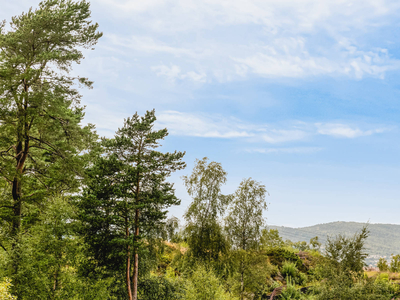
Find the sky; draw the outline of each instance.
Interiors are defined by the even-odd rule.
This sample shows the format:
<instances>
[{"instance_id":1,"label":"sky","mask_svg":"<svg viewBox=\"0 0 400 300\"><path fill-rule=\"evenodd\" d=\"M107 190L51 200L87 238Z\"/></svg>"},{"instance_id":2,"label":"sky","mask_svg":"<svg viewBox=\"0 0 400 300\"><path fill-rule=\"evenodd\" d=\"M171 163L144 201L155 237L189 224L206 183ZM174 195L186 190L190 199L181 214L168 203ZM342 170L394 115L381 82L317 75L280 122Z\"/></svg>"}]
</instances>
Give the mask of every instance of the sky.
<instances>
[{"instance_id":1,"label":"sky","mask_svg":"<svg viewBox=\"0 0 400 300\"><path fill-rule=\"evenodd\" d=\"M176 193L182 201L181 206L172 208L169 213L181 218L191 200L183 186L181 176L190 174L196 160L205 157L221 163L228 174L228 182L223 188L223 193L233 193L243 179L250 177L263 183L270 194L267 198L268 206L265 216L269 225L300 227L335 221L349 221L399 224L400 194L400 1L371 0L95 0L91 2L92 20L99 23L103 36L93 51L85 51L85 59L73 68L73 73L94 80L94 89L81 91L86 111L85 122L94 123L100 136L112 137L116 129L122 126L125 118L137 112L142 115L148 110L156 109L157 128L167 128L170 134L163 142L162 151L186 151L187 168L174 174L169 180L175 183ZM0 19L10 20L12 16L37 6L38 1L26 0L16 1L0 0Z\"/></svg>"}]
</instances>

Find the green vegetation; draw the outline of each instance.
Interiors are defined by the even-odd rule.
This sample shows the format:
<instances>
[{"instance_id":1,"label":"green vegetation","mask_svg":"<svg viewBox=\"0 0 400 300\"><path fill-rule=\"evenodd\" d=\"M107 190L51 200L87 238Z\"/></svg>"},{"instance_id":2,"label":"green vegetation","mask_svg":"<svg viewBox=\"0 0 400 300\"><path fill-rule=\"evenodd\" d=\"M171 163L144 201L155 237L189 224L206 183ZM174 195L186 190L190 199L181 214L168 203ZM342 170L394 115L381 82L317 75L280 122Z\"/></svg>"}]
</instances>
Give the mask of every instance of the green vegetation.
<instances>
[{"instance_id":1,"label":"green vegetation","mask_svg":"<svg viewBox=\"0 0 400 300\"><path fill-rule=\"evenodd\" d=\"M168 179L172 173L185 168L184 152L160 152L160 142L168 136L168 129L154 130L156 115L154 110L127 118L112 139L99 138L91 125L81 126L84 114L76 84L91 86L90 80L68 76L73 63L79 63L83 57L80 48L91 48L102 35L90 20L89 3L84 0L45 0L39 4L39 8L13 18L10 29L1 23L0 49L0 299L37 300L176 300L180 299L212 300L307 299L311 300L362 299L394 299L400 295L399 279L400 255L392 255L389 264L383 257L378 262L381 272L364 272L367 257L368 239L374 226L361 227L350 237L347 232L321 240L314 233L305 240L284 240L277 229L265 229L266 187L252 178L244 179L233 194L224 195L221 189L227 181L227 173L220 164L204 158L196 161L191 174L182 178L192 200L182 221L175 217L167 218L169 207L180 204Z\"/></svg>"},{"instance_id":2,"label":"green vegetation","mask_svg":"<svg viewBox=\"0 0 400 300\"><path fill-rule=\"evenodd\" d=\"M320 224L308 227L296 228L273 226L268 226L268 229L277 229L283 240L289 240L296 242L308 241L313 237L318 236L319 240L322 244L326 243L328 236L333 236L340 233L349 236L360 230L366 224L353 222L331 222L333 223ZM366 260L367 264L376 265L380 256L390 260L392 253L400 253L400 225L386 224L369 224L370 235L366 242L366 247L370 256Z\"/></svg>"}]
</instances>

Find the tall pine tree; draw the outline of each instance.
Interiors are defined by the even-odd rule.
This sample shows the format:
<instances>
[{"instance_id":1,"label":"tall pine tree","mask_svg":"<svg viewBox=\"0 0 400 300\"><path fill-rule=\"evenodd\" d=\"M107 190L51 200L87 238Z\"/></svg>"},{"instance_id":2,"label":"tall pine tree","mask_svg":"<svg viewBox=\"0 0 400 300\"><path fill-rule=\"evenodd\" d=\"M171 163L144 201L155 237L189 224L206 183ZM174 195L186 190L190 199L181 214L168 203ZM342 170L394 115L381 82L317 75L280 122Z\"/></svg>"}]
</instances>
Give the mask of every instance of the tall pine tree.
<instances>
[{"instance_id":1,"label":"tall pine tree","mask_svg":"<svg viewBox=\"0 0 400 300\"><path fill-rule=\"evenodd\" d=\"M81 153L89 148L95 136L91 126L82 127L80 123L84 117L83 109L80 105L80 95L76 88L77 83L90 87L92 83L84 78L72 77L69 73L73 63L79 63L83 58L82 48L93 48L102 34L97 31L98 25L91 23L89 5L88 1L56 0L44 0L36 10L30 9L25 13L13 18L7 31L5 22L0 23L0 180L6 183L8 189L0 200L0 213L4 227L8 227L8 235L14 256L14 274L18 268L18 246L21 229L32 221L34 215L43 203L43 199L51 194L74 192L86 157Z\"/></svg>"},{"instance_id":2,"label":"tall pine tree","mask_svg":"<svg viewBox=\"0 0 400 300\"><path fill-rule=\"evenodd\" d=\"M97 163L89 172L90 181L79 204L81 211L81 219L86 240L89 245L97 264L110 269L124 269L127 294L129 300L137 300L137 294L139 263L139 253L146 239L151 238L151 232L164 220L169 206L181 203L174 195L173 185L165 180L173 172L184 168L185 164L182 160L183 152L164 153L154 150L160 146L159 142L168 135L167 129L153 130L156 119L154 110L146 112L145 117L140 117L137 113L131 118L126 119L123 127L119 129L113 139L104 140L106 155L99 158Z\"/></svg>"}]
</instances>

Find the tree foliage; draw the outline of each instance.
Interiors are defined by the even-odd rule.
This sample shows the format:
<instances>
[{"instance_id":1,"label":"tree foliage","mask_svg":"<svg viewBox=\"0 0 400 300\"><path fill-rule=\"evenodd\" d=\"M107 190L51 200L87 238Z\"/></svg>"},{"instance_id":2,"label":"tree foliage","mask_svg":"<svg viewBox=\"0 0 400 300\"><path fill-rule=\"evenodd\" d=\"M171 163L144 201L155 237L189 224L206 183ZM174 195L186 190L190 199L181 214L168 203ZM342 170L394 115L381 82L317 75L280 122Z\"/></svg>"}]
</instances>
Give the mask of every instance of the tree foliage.
<instances>
[{"instance_id":1,"label":"tree foliage","mask_svg":"<svg viewBox=\"0 0 400 300\"><path fill-rule=\"evenodd\" d=\"M79 63L84 58L80 48L89 48L96 44L102 34L97 32L98 24L92 24L90 20L89 2L83 1L75 2L67 0L47 0L39 3L39 8L12 18L10 25L11 29L7 32L4 22L0 27L0 171L2 179L9 183L10 192L5 199L2 207L9 209L2 217L12 223L11 229L14 236L19 232L22 216L30 215L27 207L38 203L49 193L71 191L77 187L77 175L82 175L82 168L85 157L82 152L90 147L93 140L92 125L82 127L83 109L80 105L80 95L75 86L75 82L91 87L91 82L84 78L78 78L68 75L73 63Z\"/></svg>"},{"instance_id":2,"label":"tree foliage","mask_svg":"<svg viewBox=\"0 0 400 300\"><path fill-rule=\"evenodd\" d=\"M245 270L251 267L246 262L248 254L246 251L257 248L260 242L261 228L266 224L263 216L263 212L267 207L265 196L267 192L264 185L261 184L250 178L243 180L234 194L229 209L227 217L225 219L225 226L228 236L232 242L233 247L242 251L238 251L239 261L240 259L239 269L241 285L241 299L244 299L245 281Z\"/></svg>"},{"instance_id":3,"label":"tree foliage","mask_svg":"<svg viewBox=\"0 0 400 300\"><path fill-rule=\"evenodd\" d=\"M82 199L79 203L81 210L80 218L83 223L83 230L85 238L90 247L95 259L99 264L111 269L125 269L126 275L126 283L129 299L137 299L137 292L139 261L139 252L145 240L151 238L153 231L160 226L166 215L169 206L181 203L175 196L172 184L166 181L170 174L185 167L185 163L181 161L184 153L180 152L164 153L154 150L160 146L160 140L164 139L168 134L166 129L154 131L155 114L154 110L146 112L145 116L141 117L136 113L133 117L125 120L124 126L117 131L114 139L104 139L105 156L99 157L96 164L87 172L90 180L84 191ZM133 274L131 274L131 264L133 260Z\"/></svg>"},{"instance_id":4,"label":"tree foliage","mask_svg":"<svg viewBox=\"0 0 400 300\"><path fill-rule=\"evenodd\" d=\"M225 224L228 235L232 241L234 247L244 250L249 250L257 247L260 241L261 229L265 224L265 220L263 216L263 211L267 209L267 204L265 198L267 192L264 185L250 178L243 180L234 194L233 199L230 205L228 214L225 220Z\"/></svg>"},{"instance_id":5,"label":"tree foliage","mask_svg":"<svg viewBox=\"0 0 400 300\"><path fill-rule=\"evenodd\" d=\"M365 242L369 234L368 228L365 225L360 232L355 234L353 237L347 237L341 234L340 234L333 239L332 237L328 238L326 245L325 252L326 250L326 256L337 270L339 272L343 272L359 276L363 273L363 268L365 265L365 260L368 255L365 248Z\"/></svg>"},{"instance_id":6,"label":"tree foliage","mask_svg":"<svg viewBox=\"0 0 400 300\"><path fill-rule=\"evenodd\" d=\"M209 163L206 157L201 160L197 160L191 176L183 176L183 180L188 193L193 199L184 216L187 223L186 230L187 241L192 255L196 258L211 260L216 260L222 252L226 251L227 244L224 238L221 225L219 219L225 211L231 197L221 194L221 186L225 184L227 174L222 167L220 163L214 162Z\"/></svg>"},{"instance_id":7,"label":"tree foliage","mask_svg":"<svg viewBox=\"0 0 400 300\"><path fill-rule=\"evenodd\" d=\"M90 21L90 6L87 1L55 0L46 0L39 3L38 9L29 9L26 13L13 17L8 27L4 21L0 25L0 186L5 188L0 199L0 213L3 237L9 242L2 245L7 250L10 258L8 268L16 290L21 291L23 277L18 275L23 271L22 261L23 239L31 237L30 229L37 222L41 222L41 213L56 195L76 192L79 188L85 165L89 159L88 150L94 147L96 138L92 125L82 126L81 122L84 115L80 100L81 96L77 89L77 84L90 87L92 83L86 79L70 76L73 63L80 63L83 58L82 49L93 47L102 35L97 31L98 25Z\"/></svg>"}]
</instances>

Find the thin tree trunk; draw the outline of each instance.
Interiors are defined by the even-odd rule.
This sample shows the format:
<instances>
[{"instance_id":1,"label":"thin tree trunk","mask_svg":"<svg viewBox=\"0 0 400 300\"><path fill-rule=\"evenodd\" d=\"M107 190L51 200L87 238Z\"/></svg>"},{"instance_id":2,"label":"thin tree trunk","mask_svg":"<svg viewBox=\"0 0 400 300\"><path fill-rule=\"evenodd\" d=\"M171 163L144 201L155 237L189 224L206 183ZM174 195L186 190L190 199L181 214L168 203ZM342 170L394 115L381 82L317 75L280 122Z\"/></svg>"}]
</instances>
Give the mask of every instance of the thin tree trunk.
<instances>
[{"instance_id":1,"label":"thin tree trunk","mask_svg":"<svg viewBox=\"0 0 400 300\"><path fill-rule=\"evenodd\" d=\"M23 151L23 147L22 142L19 142L16 148L16 173L14 177L12 186L13 208L13 214L14 212L12 227L12 235L15 239L18 234L20 228L21 220L21 210L22 206L21 197L22 192L21 185L22 176L24 163L26 159L27 153L27 147L29 147L29 141L25 141L25 151Z\"/></svg>"},{"instance_id":2,"label":"thin tree trunk","mask_svg":"<svg viewBox=\"0 0 400 300\"><path fill-rule=\"evenodd\" d=\"M13 206L13 219L11 233L12 237L16 240L20 227L21 221L21 210L22 206L21 199L21 183L20 174L17 174L14 178L12 186Z\"/></svg>"},{"instance_id":3,"label":"thin tree trunk","mask_svg":"<svg viewBox=\"0 0 400 300\"><path fill-rule=\"evenodd\" d=\"M134 265L133 284L133 300L137 300L137 294L138 276L138 259L139 261L137 247L135 247L134 261ZM134 232L135 238L135 240L136 242L139 235L139 209L136 209L135 220L135 234Z\"/></svg>"},{"instance_id":4,"label":"thin tree trunk","mask_svg":"<svg viewBox=\"0 0 400 300\"><path fill-rule=\"evenodd\" d=\"M22 201L21 197L22 191L21 183L22 179L24 164L28 155L29 147L29 125L27 119L26 120L27 102L28 102L27 95L29 87L24 78L24 104L20 105L18 111L18 119L19 119L17 127L17 143L15 149L16 169L16 173L14 177L12 186L13 208L13 219L11 231L12 236L14 239L13 248L15 248L17 241L17 237L20 229L21 221Z\"/></svg>"},{"instance_id":5,"label":"thin tree trunk","mask_svg":"<svg viewBox=\"0 0 400 300\"><path fill-rule=\"evenodd\" d=\"M244 276L243 272L244 274L243 269L243 260L241 263L241 300L245 299L244 298Z\"/></svg>"},{"instance_id":6,"label":"thin tree trunk","mask_svg":"<svg viewBox=\"0 0 400 300\"><path fill-rule=\"evenodd\" d=\"M137 174L136 189L136 197L135 202L136 206L135 217L135 226L134 239L135 243L137 243L139 236L139 217L140 213L139 208L136 207L139 205L140 196L139 198L140 190L140 168ZM138 249L136 245L135 244L134 251L134 272L132 282L133 280L133 300L137 300L138 277L138 263L139 259L138 254ZM138 159L140 162L142 150L142 143L143 137L141 137L140 145L138 149Z\"/></svg>"},{"instance_id":7,"label":"thin tree trunk","mask_svg":"<svg viewBox=\"0 0 400 300\"><path fill-rule=\"evenodd\" d=\"M13 258L12 257L13 274L17 274L20 260L18 247L19 243L19 234L21 225L22 203L22 181L23 169L24 165L27 155L29 147L29 141L26 137L24 147L22 141L18 142L16 149L16 173L13 180L12 186L13 208L13 215L11 233L12 240ZM15 282L16 285L18 282Z\"/></svg>"},{"instance_id":8,"label":"thin tree trunk","mask_svg":"<svg viewBox=\"0 0 400 300\"><path fill-rule=\"evenodd\" d=\"M130 265L130 245L128 245L127 248L127 258L126 273L126 277L128 294L129 300L131 300L133 299L131 286ZM128 224L127 224L126 225L126 237L129 238L129 231ZM127 223L127 217L125 220L126 223Z\"/></svg>"}]
</instances>

